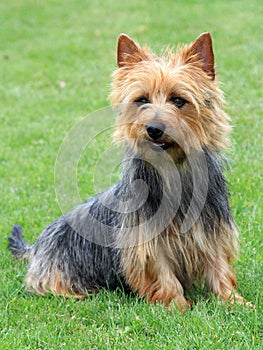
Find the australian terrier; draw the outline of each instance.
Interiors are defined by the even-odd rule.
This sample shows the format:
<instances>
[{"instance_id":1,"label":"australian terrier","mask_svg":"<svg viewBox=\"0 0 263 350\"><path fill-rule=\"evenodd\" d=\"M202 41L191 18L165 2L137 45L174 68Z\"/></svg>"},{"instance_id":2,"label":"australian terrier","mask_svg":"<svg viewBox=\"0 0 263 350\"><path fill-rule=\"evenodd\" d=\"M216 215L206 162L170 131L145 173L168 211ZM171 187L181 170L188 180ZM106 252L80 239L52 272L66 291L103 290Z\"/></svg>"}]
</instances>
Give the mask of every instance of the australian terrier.
<instances>
[{"instance_id":1,"label":"australian terrier","mask_svg":"<svg viewBox=\"0 0 263 350\"><path fill-rule=\"evenodd\" d=\"M14 225L9 242L9 248L15 257L30 261L25 284L29 289L44 295L49 292L61 295L81 298L102 288L114 289L120 286L146 297L149 302L161 302L166 306L176 305L182 312L192 304L183 295L195 282L204 283L207 289L223 300L231 304L235 301L242 305L245 301L235 290L237 282L235 273L231 265L236 256L238 245L238 232L229 207L227 186L223 171L225 160L221 152L228 144L228 135L231 130L229 119L222 109L223 97L215 78L214 61L211 34L203 33L189 46L179 46L175 54L168 48L162 56L157 56L146 47L142 48L125 34L119 35L117 56L118 66L113 75L112 91L110 97L113 105L119 108L116 130L114 136L116 141L122 143L124 150L121 179L118 183L59 218L47 227L33 245L27 245L23 240L20 225Z\"/></svg>"}]
</instances>

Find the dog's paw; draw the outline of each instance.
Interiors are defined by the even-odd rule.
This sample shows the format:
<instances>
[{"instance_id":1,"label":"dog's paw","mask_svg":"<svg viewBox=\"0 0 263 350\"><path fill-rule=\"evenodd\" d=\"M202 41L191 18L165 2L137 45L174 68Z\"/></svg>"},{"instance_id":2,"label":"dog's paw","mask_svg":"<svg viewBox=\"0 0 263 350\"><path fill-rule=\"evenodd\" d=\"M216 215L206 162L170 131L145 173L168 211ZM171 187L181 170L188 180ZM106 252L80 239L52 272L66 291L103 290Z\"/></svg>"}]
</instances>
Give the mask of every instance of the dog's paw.
<instances>
[{"instance_id":1,"label":"dog's paw","mask_svg":"<svg viewBox=\"0 0 263 350\"><path fill-rule=\"evenodd\" d=\"M184 314L188 311L186 310L190 310L192 307L193 302L188 300L186 300L184 296L180 295L171 300L171 301L168 307L169 310L173 311L177 309L183 314Z\"/></svg>"}]
</instances>

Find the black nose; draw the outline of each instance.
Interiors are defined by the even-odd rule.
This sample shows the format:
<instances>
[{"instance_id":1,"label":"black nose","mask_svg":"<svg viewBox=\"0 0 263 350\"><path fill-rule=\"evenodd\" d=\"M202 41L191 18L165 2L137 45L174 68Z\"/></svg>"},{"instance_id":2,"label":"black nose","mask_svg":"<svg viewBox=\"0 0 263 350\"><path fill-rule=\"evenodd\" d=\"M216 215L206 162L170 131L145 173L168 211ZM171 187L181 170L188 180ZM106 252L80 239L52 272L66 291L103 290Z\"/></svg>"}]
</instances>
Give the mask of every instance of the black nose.
<instances>
[{"instance_id":1,"label":"black nose","mask_svg":"<svg viewBox=\"0 0 263 350\"><path fill-rule=\"evenodd\" d=\"M148 134L153 140L157 140L159 138L163 135L165 129L165 125L161 123L157 122L152 122L146 125L146 129Z\"/></svg>"}]
</instances>

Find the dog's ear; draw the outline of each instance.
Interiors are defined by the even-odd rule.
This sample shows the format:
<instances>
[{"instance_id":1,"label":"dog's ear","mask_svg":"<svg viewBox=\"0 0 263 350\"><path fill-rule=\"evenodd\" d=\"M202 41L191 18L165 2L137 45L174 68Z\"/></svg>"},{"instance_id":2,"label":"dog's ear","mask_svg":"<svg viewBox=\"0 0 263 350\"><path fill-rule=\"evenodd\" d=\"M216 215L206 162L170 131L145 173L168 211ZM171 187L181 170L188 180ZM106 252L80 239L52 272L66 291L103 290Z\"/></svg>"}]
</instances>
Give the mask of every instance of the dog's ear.
<instances>
[{"instance_id":1,"label":"dog's ear","mask_svg":"<svg viewBox=\"0 0 263 350\"><path fill-rule=\"evenodd\" d=\"M145 56L143 51L138 44L133 41L128 35L124 34L120 34L118 39L117 60L118 67L122 67L128 64L129 63L135 63L141 61L144 57Z\"/></svg>"},{"instance_id":2,"label":"dog's ear","mask_svg":"<svg viewBox=\"0 0 263 350\"><path fill-rule=\"evenodd\" d=\"M195 41L190 48L189 52L190 54L189 61L191 61L191 57L197 56L200 61L202 62L202 67L205 72L214 80L215 76L214 63L214 55L212 45L212 38L210 33L206 32L200 35Z\"/></svg>"}]
</instances>

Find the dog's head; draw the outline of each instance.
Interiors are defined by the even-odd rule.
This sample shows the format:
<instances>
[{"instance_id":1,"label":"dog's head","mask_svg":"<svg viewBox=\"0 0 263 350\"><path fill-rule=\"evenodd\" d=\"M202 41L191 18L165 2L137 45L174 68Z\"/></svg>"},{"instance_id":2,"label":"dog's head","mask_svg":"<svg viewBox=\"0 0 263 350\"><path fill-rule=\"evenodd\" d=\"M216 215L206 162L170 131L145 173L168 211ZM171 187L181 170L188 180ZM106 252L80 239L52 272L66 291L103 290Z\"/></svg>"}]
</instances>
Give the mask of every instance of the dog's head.
<instances>
[{"instance_id":1,"label":"dog's head","mask_svg":"<svg viewBox=\"0 0 263 350\"><path fill-rule=\"evenodd\" d=\"M167 49L164 54L160 56L155 55L146 47L142 48L124 33L120 35L118 41L118 67L113 75L112 92L110 96L113 105L118 105L120 109L114 140L127 142L132 145L137 152L155 152L166 151L175 159L181 159L182 155L194 150L206 147L212 150L217 150L225 147L228 142L228 134L231 129L228 123L228 118L223 111L222 107L223 101L222 93L215 80L214 58L211 35L207 33L202 33L191 46L178 47L176 54Z\"/></svg>"}]
</instances>

